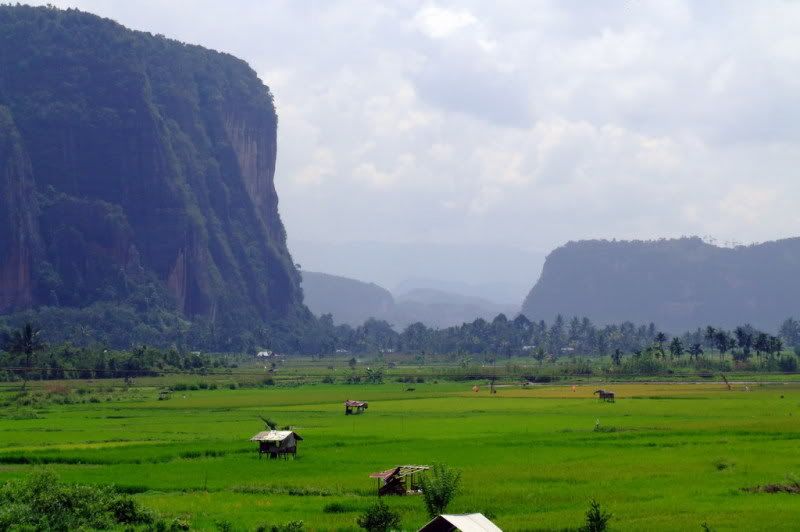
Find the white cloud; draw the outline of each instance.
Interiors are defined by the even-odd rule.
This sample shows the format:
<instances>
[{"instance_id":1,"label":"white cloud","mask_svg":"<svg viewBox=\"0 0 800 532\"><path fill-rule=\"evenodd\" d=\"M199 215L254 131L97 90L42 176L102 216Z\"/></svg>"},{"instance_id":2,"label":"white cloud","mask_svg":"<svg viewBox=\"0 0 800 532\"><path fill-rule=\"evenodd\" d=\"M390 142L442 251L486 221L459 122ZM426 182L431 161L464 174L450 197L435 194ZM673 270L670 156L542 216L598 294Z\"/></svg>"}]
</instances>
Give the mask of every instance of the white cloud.
<instances>
[{"instance_id":1,"label":"white cloud","mask_svg":"<svg viewBox=\"0 0 800 532\"><path fill-rule=\"evenodd\" d=\"M418 11L414 17L414 21L421 31L433 38L437 39L447 37L459 30L477 23L476 17L466 9L452 9L440 7L436 5L427 5Z\"/></svg>"},{"instance_id":2,"label":"white cloud","mask_svg":"<svg viewBox=\"0 0 800 532\"><path fill-rule=\"evenodd\" d=\"M720 3L651 0L631 2L567 2L559 0L379 3L369 0L318 2L183 1L49 0L97 12L130 26L223 50L247 60L274 91L280 117L277 186L289 239L332 242L345 240L488 242L548 250L570 239L594 237L645 238L699 234L740 241L764 240L797 234L800 218L792 199L800 196L800 107L796 96L800 90L800 3L735 1Z\"/></svg>"}]
</instances>

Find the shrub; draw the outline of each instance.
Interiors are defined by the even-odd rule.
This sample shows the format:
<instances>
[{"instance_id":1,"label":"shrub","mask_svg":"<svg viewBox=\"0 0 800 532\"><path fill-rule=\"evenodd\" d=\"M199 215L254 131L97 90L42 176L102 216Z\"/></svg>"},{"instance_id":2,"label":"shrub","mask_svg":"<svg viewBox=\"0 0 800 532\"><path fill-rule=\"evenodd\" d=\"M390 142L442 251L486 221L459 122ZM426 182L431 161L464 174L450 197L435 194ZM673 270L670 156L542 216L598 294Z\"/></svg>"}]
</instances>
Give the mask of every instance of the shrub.
<instances>
[{"instance_id":1,"label":"shrub","mask_svg":"<svg viewBox=\"0 0 800 532\"><path fill-rule=\"evenodd\" d=\"M140 507L136 501L112 488L86 485L68 485L60 482L54 473L47 471L37 471L26 478L8 481L0 487L0 530L18 529L47 530L106 529L122 524L132 525L153 523L153 517L149 512Z\"/></svg>"},{"instance_id":2,"label":"shrub","mask_svg":"<svg viewBox=\"0 0 800 532\"><path fill-rule=\"evenodd\" d=\"M305 529L302 521L291 521L283 525L271 525L273 526L265 525L260 526L255 530L258 532L301 532Z\"/></svg>"},{"instance_id":3,"label":"shrub","mask_svg":"<svg viewBox=\"0 0 800 532\"><path fill-rule=\"evenodd\" d=\"M781 357L778 362L778 366L782 372L791 373L797 371L798 365L796 357L792 356L788 356L784 357Z\"/></svg>"},{"instance_id":4,"label":"shrub","mask_svg":"<svg viewBox=\"0 0 800 532\"><path fill-rule=\"evenodd\" d=\"M606 530L608 521L609 521L613 515L602 510L601 505L596 500L592 499L590 502L590 507L586 514L586 523L583 530L587 532L601 532Z\"/></svg>"},{"instance_id":5,"label":"shrub","mask_svg":"<svg viewBox=\"0 0 800 532\"><path fill-rule=\"evenodd\" d=\"M460 472L452 469L443 464L434 464L428 475L423 475L420 481L422 489L422 494L429 516L432 518L445 512L446 508L459 489L460 477Z\"/></svg>"},{"instance_id":6,"label":"shrub","mask_svg":"<svg viewBox=\"0 0 800 532\"><path fill-rule=\"evenodd\" d=\"M399 514L388 507L382 499L379 499L367 509L364 514L358 517L357 522L358 526L369 532L386 532L391 530L400 528L400 518Z\"/></svg>"},{"instance_id":7,"label":"shrub","mask_svg":"<svg viewBox=\"0 0 800 532\"><path fill-rule=\"evenodd\" d=\"M335 380L333 376L327 375L322 379L322 383L328 384L332 384L335 383Z\"/></svg>"},{"instance_id":8,"label":"shrub","mask_svg":"<svg viewBox=\"0 0 800 532\"><path fill-rule=\"evenodd\" d=\"M346 513L348 510L344 504L340 502L333 502L324 506L323 511L325 513Z\"/></svg>"}]
</instances>

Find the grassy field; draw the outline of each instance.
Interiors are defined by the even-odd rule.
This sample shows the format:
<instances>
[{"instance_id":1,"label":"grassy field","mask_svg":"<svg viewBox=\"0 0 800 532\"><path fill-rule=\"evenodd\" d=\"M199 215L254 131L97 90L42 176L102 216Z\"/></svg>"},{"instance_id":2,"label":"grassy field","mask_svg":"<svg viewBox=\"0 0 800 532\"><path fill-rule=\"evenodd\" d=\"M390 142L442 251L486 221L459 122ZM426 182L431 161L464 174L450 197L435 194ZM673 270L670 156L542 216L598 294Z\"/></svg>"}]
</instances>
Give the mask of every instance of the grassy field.
<instances>
[{"instance_id":1,"label":"grassy field","mask_svg":"<svg viewBox=\"0 0 800 532\"><path fill-rule=\"evenodd\" d=\"M132 492L144 504L169 518L180 515L200 530L229 526L239 531L301 519L308 530L353 530L356 516L374 499L376 484L368 474L400 464L445 463L462 471L462 489L448 510L455 512L483 511L505 530L559 530L579 527L591 497L614 514L610 527L615 530L699 530L703 522L715 530L791 530L800 522L800 495L743 493L742 488L771 483L787 483L787 475L800 474L800 384L735 385L732 392L720 384L613 384L617 403L602 403L590 396L595 386L500 387L496 395L471 391L471 383L425 383L419 384L274 386L259 388L178 391L168 400L158 401L158 387L142 386L126 390L105 386L68 394L81 403L2 407L0 411L0 481L20 476L37 467L49 467L67 482L114 484ZM249 437L263 428L260 413L295 428L304 437L297 460L260 460ZM427 521L420 496L388 498L388 503L402 514L404 529L414 530ZM344 417L342 402L349 398L370 401L368 413ZM332 503L341 503L336 513L324 511ZM13 392L6 390L0 397L7 400ZM83 383L66 383L75 389Z\"/></svg>"}]
</instances>

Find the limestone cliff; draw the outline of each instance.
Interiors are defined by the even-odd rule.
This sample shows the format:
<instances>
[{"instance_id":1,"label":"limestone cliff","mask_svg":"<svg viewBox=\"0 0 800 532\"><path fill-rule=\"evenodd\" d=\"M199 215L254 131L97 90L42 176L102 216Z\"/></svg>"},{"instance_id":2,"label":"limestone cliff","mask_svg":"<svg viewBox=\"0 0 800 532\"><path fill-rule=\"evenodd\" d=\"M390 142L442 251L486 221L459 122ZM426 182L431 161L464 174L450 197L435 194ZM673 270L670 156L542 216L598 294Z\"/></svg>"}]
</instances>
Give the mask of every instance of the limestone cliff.
<instances>
[{"instance_id":1,"label":"limestone cliff","mask_svg":"<svg viewBox=\"0 0 800 532\"><path fill-rule=\"evenodd\" d=\"M775 331L786 318L800 314L800 237L735 248L723 248L708 244L697 237L654 241L589 241L571 242L554 251L547 257L542 274L523 304L523 313L529 318L551 320L558 314L585 316L600 324L619 323L625 321L640 323L652 322L667 332L680 332L709 325L731 328L748 322L764 330Z\"/></svg>"},{"instance_id":2,"label":"limestone cliff","mask_svg":"<svg viewBox=\"0 0 800 532\"><path fill-rule=\"evenodd\" d=\"M109 20L73 10L0 5L0 49L15 53L0 53L0 213L0 313L44 305L83 306L99 301L140 301L142 286L155 279L185 317L202 317L222 326L254 326L274 320L306 315L298 275L288 251L274 184L277 116L269 90L246 63L231 56L125 28Z\"/></svg>"}]
</instances>

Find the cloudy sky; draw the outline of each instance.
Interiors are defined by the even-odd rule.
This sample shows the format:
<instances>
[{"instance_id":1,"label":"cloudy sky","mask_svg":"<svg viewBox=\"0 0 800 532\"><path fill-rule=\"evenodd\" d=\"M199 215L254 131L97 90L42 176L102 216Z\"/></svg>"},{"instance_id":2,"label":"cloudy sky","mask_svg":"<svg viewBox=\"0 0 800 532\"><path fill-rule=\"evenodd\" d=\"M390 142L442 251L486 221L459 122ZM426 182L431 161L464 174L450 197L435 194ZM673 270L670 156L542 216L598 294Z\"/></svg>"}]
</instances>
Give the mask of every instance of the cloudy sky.
<instances>
[{"instance_id":1,"label":"cloudy sky","mask_svg":"<svg viewBox=\"0 0 800 532\"><path fill-rule=\"evenodd\" d=\"M654 238L694 234L747 243L800 234L800 8L799 1L482 1L440 2L188 0L49 0L60 6L74 6L114 19L126 25L228 52L247 60L274 92L280 117L277 185L290 242L382 241L462 244L487 243L546 251L568 240L587 238Z\"/></svg>"}]
</instances>

